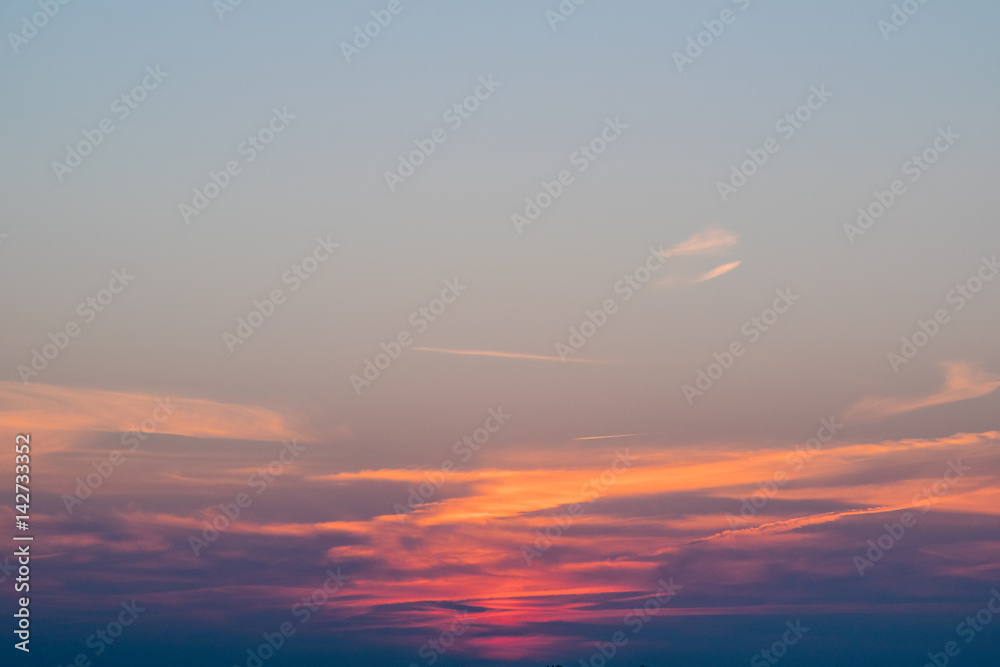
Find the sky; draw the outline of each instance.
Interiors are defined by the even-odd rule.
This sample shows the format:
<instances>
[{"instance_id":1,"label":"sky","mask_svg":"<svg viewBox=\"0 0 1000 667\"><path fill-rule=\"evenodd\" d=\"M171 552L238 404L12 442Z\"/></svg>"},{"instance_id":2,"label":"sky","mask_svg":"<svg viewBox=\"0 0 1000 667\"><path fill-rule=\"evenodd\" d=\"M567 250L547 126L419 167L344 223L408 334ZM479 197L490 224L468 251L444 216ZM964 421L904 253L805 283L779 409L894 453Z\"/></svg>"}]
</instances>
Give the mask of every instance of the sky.
<instances>
[{"instance_id":1,"label":"sky","mask_svg":"<svg viewBox=\"0 0 1000 667\"><path fill-rule=\"evenodd\" d=\"M13 0L0 8L0 182L4 205L0 237L0 436L11 446L1 468L14 477L16 436L30 435L31 653L8 646L11 664L474 666L860 665L993 664L1000 649L1000 502L998 476L1000 230L995 217L1000 7L980 2L898 2L473 0L81 2ZM13 546L0 557L0 599L16 610ZM0 519L16 535L16 497L7 491Z\"/></svg>"}]
</instances>

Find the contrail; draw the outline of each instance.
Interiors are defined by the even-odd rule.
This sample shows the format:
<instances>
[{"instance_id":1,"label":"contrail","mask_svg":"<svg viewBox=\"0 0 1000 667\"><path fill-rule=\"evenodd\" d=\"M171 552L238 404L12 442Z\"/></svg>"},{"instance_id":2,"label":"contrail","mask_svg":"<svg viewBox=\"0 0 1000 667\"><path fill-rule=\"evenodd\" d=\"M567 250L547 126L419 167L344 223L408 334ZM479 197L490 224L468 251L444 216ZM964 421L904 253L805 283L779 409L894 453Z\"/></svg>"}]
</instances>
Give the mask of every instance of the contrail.
<instances>
[{"instance_id":1,"label":"contrail","mask_svg":"<svg viewBox=\"0 0 1000 667\"><path fill-rule=\"evenodd\" d=\"M654 433L639 433L616 435L595 436L583 437L578 437L573 439L574 441L579 440L589 440L606 439L621 438L641 436L665 434L667 432L656 432Z\"/></svg>"},{"instance_id":2,"label":"contrail","mask_svg":"<svg viewBox=\"0 0 1000 667\"><path fill-rule=\"evenodd\" d=\"M594 360L571 358L564 359L556 357L511 353L506 352L483 350L455 350L431 348L419 347L415 347L410 349L449 354L494 357L562 362L581 363L605 364L610 362L599 360Z\"/></svg>"},{"instance_id":3,"label":"contrail","mask_svg":"<svg viewBox=\"0 0 1000 667\"><path fill-rule=\"evenodd\" d=\"M722 265L704 274L696 279L695 283L703 282L720 276L733 270L738 267L741 263L739 260L728 264Z\"/></svg>"}]
</instances>

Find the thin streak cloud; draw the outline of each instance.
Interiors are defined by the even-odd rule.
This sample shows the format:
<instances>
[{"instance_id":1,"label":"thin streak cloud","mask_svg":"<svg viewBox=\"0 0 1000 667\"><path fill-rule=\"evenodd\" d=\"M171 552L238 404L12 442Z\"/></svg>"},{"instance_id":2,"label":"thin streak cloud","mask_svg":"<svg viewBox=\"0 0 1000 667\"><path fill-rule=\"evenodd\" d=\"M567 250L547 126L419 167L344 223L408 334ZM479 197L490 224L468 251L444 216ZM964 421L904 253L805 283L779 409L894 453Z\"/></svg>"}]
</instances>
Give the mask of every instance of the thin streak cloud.
<instances>
[{"instance_id":1,"label":"thin streak cloud","mask_svg":"<svg viewBox=\"0 0 1000 667\"><path fill-rule=\"evenodd\" d=\"M523 354L484 350L458 350L418 347L414 347L410 349L432 352L457 355L479 356L532 360L578 363L606 364L611 362L600 360L569 358L563 359L559 357Z\"/></svg>"},{"instance_id":2,"label":"thin streak cloud","mask_svg":"<svg viewBox=\"0 0 1000 667\"><path fill-rule=\"evenodd\" d=\"M695 283L701 283L723 275L735 269L741 265L741 261L734 262L719 266L695 279Z\"/></svg>"},{"instance_id":3,"label":"thin streak cloud","mask_svg":"<svg viewBox=\"0 0 1000 667\"><path fill-rule=\"evenodd\" d=\"M741 265L742 262L738 261L719 266L703 274L695 276L689 275L674 275L668 276L655 284L659 288L683 288L692 286L721 276L732 271Z\"/></svg>"},{"instance_id":4,"label":"thin streak cloud","mask_svg":"<svg viewBox=\"0 0 1000 667\"><path fill-rule=\"evenodd\" d=\"M716 255L724 252L737 244L739 238L737 234L723 229L710 229L693 236L661 254L666 257Z\"/></svg>"},{"instance_id":5,"label":"thin streak cloud","mask_svg":"<svg viewBox=\"0 0 1000 667\"><path fill-rule=\"evenodd\" d=\"M638 433L615 435L593 436L579 437L572 439L575 441L611 439L633 437L662 434L665 432L657 432L655 433Z\"/></svg>"},{"instance_id":6,"label":"thin streak cloud","mask_svg":"<svg viewBox=\"0 0 1000 667\"><path fill-rule=\"evenodd\" d=\"M730 536L757 534L764 534L768 535L788 532L804 527L833 522L845 517L872 514L880 514L905 509L913 505L898 505L896 506L884 506L819 514L772 522L746 528L727 530L695 540L692 543L714 540Z\"/></svg>"}]
</instances>

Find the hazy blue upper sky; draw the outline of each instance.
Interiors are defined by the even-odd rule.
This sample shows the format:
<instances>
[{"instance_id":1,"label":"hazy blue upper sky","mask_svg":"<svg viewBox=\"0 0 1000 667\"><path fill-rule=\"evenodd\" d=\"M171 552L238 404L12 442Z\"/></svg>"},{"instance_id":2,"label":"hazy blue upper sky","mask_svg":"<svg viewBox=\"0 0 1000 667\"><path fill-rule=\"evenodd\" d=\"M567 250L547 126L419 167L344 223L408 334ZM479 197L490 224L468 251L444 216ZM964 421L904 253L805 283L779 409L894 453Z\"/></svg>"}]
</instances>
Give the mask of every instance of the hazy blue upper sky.
<instances>
[{"instance_id":1,"label":"hazy blue upper sky","mask_svg":"<svg viewBox=\"0 0 1000 667\"><path fill-rule=\"evenodd\" d=\"M940 383L939 362L960 355L996 367L997 309L978 302L898 376L889 369L885 354L975 269L982 254L1000 249L991 169L998 149L995 21L1000 8L975 2L929 3L886 42L876 24L891 14L889 2L752 2L745 11L729 2L588 2L553 32L544 14L556 2L412 2L349 64L339 48L381 3L247 2L219 19L210 2L69 4L0 68L4 205L2 258L5 373L16 380L16 367L121 265L135 271L136 283L46 370L43 382L182 391L269 404L292 404L331 426L342 423L373 437L403 435L384 411L419 416L433 439L436 426L499 398L524 403L524 437L566 437L586 433L671 429L684 436L797 434L819 414L841 409L863 387L886 394ZM417 341L417 345L550 355L588 308L598 307L620 277L640 264L649 245L669 247L712 225L739 234L738 271L692 289L640 292L580 354L614 365L552 364L408 352L360 399L347 380L450 278L461 277L469 291ZM789 286L803 298L706 400L690 410L679 387L739 335L741 324L770 303L774 289ZM342 248L248 343L231 356L221 336L327 233ZM841 228L948 125L962 138L873 229L851 246ZM629 128L543 217L519 236L509 218L613 117ZM185 225L177 206L236 154L239 143L266 124L276 106L297 117L206 211ZM382 174L442 122L442 113L489 75L503 84L408 181L390 194ZM775 121L797 108L821 84L834 95L740 192L723 204L715 183L775 133ZM58 183L50 164L110 112L111 102L140 82L148 65L170 74L74 172ZM737 20L681 74L671 55L728 7ZM0 24L14 30L33 5L20 1L3 7Z\"/></svg>"}]
</instances>

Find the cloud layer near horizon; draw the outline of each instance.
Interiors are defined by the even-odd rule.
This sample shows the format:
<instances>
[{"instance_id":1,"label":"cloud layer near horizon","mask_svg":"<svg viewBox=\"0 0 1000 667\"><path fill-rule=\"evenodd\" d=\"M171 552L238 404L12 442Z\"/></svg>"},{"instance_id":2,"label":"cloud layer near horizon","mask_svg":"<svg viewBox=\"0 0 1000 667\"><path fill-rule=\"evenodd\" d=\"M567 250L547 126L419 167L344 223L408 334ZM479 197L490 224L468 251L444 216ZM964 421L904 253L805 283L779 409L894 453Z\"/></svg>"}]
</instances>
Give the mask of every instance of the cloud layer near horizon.
<instances>
[{"instance_id":1,"label":"cloud layer near horizon","mask_svg":"<svg viewBox=\"0 0 1000 667\"><path fill-rule=\"evenodd\" d=\"M684 586L656 622L669 628L670 616L843 613L878 600L930 611L943 609L988 584L1000 552L986 547L1000 525L1000 465L995 458L998 432L879 442L855 442L847 429L819 447L793 443L771 446L662 447L656 435L636 434L583 450L554 446L546 450L490 443L467 458L452 453L439 467L341 470L332 443L308 441L300 458L277 467L286 417L241 406L206 404L183 430L191 446L166 433L156 434L81 505L68 514L63 498L119 442L115 434L87 435L113 426L107 417L82 415L83 410L109 402L141 417L151 396L38 388L19 393L6 386L5 403L4 423L24 423L36 407L60 398L69 408L61 428L82 427L83 448L65 448L37 493L35 524L47 534L40 553L54 565L44 596L59 600L68 615L122 595L139 596L172 623L216 623L223 607L230 625L252 604L255 613L283 613L322 581L325 570L339 567L351 583L324 606L315 632L379 637L405 654L453 623L457 612L468 612L472 625L452 654L472 661L565 655L594 627L616 628L632 608L655 596L661 578ZM906 510L918 517L905 538L875 566L879 578L860 577L854 559ZM241 492L252 502L195 556L192 544ZM900 594L893 573L918 571L925 587ZM788 584L789 572L812 583L808 594ZM254 420L254 444L239 442L249 428L239 417ZM103 583L79 590L84 581ZM161 572L154 583L144 573ZM544 625L555 614L560 625Z\"/></svg>"}]
</instances>

